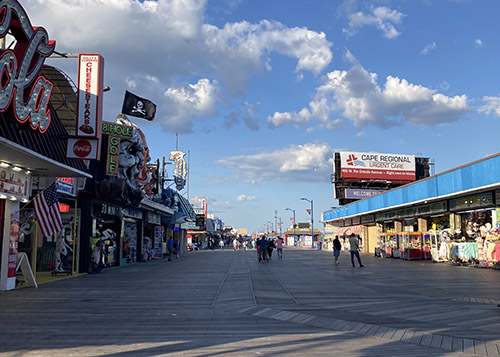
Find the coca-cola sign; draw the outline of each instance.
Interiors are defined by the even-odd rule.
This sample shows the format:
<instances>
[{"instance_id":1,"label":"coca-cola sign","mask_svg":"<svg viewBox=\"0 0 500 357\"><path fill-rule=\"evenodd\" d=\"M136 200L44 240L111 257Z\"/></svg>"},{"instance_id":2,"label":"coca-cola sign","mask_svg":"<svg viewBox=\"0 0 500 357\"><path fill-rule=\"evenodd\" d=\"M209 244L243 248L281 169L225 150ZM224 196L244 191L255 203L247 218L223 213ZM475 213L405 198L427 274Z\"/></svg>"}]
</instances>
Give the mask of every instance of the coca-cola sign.
<instances>
[{"instance_id":1,"label":"coca-cola sign","mask_svg":"<svg viewBox=\"0 0 500 357\"><path fill-rule=\"evenodd\" d=\"M92 139L76 138L68 138L66 154L67 158L79 159L92 160L97 160L99 152L98 147L99 143L97 139Z\"/></svg>"},{"instance_id":2,"label":"coca-cola sign","mask_svg":"<svg viewBox=\"0 0 500 357\"><path fill-rule=\"evenodd\" d=\"M15 37L16 43L13 49L0 50L0 112L12 111L17 121L24 123L28 121L33 130L38 130L42 133L48 129L51 119L51 114L48 106L53 84L44 77L39 75L40 70L46 58L50 56L55 50L55 41L49 41L48 33L41 27L33 27L25 11L17 0L0 0L0 38L4 38L9 34Z\"/></svg>"},{"instance_id":3,"label":"coca-cola sign","mask_svg":"<svg viewBox=\"0 0 500 357\"><path fill-rule=\"evenodd\" d=\"M89 141L84 139L79 140L74 143L73 147L73 151L77 157L83 158L89 155L92 149L91 145Z\"/></svg>"}]
</instances>

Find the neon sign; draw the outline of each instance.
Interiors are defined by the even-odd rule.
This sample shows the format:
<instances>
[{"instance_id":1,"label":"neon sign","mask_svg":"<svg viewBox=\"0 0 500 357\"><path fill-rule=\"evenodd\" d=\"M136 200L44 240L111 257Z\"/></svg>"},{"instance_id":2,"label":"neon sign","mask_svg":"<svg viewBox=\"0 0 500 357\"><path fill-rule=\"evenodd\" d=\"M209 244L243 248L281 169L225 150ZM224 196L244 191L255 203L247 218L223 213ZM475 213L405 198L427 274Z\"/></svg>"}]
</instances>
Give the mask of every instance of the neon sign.
<instances>
[{"instance_id":1,"label":"neon sign","mask_svg":"<svg viewBox=\"0 0 500 357\"><path fill-rule=\"evenodd\" d=\"M32 129L43 133L48 129L51 119L51 114L48 108L51 93L54 85L44 77L38 75L45 59L55 51L55 41L49 41L48 34L44 28L40 27L33 28L25 11L17 0L2 0L0 11L0 38L5 38L9 32L15 38L17 42L13 50L0 50L0 112L12 110L17 121L21 123L29 122Z\"/></svg>"}]
</instances>

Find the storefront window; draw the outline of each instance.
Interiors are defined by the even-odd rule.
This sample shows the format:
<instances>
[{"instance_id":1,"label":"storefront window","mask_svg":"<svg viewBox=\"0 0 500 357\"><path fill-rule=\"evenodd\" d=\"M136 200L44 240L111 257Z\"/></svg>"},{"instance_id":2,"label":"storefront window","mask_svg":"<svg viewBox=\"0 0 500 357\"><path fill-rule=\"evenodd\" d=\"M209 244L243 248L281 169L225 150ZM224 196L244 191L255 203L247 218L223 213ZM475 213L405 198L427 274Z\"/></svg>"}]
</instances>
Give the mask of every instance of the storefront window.
<instances>
[{"instance_id":1,"label":"storefront window","mask_svg":"<svg viewBox=\"0 0 500 357\"><path fill-rule=\"evenodd\" d=\"M491 210L480 210L482 211L469 212L460 214L462 226L462 233L466 239L473 240L481 236L481 230L484 230L488 225L491 229L492 217Z\"/></svg>"}]
</instances>

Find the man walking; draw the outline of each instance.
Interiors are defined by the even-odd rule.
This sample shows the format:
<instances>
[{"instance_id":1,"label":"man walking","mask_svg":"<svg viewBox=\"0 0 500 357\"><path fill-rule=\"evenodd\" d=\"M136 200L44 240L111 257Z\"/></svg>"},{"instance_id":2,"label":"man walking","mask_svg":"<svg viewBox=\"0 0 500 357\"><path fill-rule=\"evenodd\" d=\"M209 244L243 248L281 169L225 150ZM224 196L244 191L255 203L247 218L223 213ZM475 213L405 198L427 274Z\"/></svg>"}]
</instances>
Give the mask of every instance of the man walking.
<instances>
[{"instance_id":1,"label":"man walking","mask_svg":"<svg viewBox=\"0 0 500 357\"><path fill-rule=\"evenodd\" d=\"M354 256L356 256L360 267L364 267L361 262L359 251L359 238L353 233L352 233L349 238L350 247L351 261L353 267L355 267L354 258Z\"/></svg>"},{"instance_id":2,"label":"man walking","mask_svg":"<svg viewBox=\"0 0 500 357\"><path fill-rule=\"evenodd\" d=\"M278 259L282 259L283 251L283 238L279 236L278 237L276 243L276 244Z\"/></svg>"},{"instance_id":3,"label":"man walking","mask_svg":"<svg viewBox=\"0 0 500 357\"><path fill-rule=\"evenodd\" d=\"M173 260L171 259L172 257L174 245L174 241L173 237L170 237L167 242L167 246L169 253L168 257L168 261L169 261Z\"/></svg>"}]
</instances>

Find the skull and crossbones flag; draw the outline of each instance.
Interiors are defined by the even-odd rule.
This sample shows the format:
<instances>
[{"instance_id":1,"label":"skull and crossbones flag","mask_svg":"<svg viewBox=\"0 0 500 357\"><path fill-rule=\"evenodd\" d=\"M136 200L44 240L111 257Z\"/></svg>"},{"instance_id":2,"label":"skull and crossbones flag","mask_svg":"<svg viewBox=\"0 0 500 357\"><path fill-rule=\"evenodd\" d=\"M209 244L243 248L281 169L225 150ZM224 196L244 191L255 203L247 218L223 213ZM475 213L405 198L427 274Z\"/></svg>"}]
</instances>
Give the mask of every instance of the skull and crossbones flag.
<instances>
[{"instance_id":1,"label":"skull and crossbones flag","mask_svg":"<svg viewBox=\"0 0 500 357\"><path fill-rule=\"evenodd\" d=\"M145 119L151 121L153 120L155 115L156 109L156 105L149 100L140 97L128 91L126 91L122 108L122 114L128 115Z\"/></svg>"}]
</instances>

